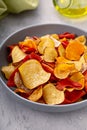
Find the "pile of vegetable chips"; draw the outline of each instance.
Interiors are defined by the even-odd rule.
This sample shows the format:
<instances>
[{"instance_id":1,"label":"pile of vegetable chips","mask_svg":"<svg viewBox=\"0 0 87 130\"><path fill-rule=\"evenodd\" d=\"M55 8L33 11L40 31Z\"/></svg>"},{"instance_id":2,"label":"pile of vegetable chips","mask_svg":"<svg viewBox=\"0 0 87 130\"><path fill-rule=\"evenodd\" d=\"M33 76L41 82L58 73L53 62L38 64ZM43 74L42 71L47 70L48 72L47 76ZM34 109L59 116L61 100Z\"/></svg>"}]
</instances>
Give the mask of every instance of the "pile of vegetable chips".
<instances>
[{"instance_id":1,"label":"pile of vegetable chips","mask_svg":"<svg viewBox=\"0 0 87 130\"><path fill-rule=\"evenodd\" d=\"M19 41L19 43L15 44L10 43L12 44L8 46L7 47L8 55L7 59L9 63L8 65L4 66L2 66L1 70L4 74L7 80L7 86L11 88L13 87L14 88L14 92L27 99L35 102L53 105L62 104L69 104L83 100L87 97L87 53L86 38L84 35L78 36L72 33L66 32L62 34L49 34L39 37L35 36L31 37L27 36L23 41Z\"/></svg>"}]
</instances>

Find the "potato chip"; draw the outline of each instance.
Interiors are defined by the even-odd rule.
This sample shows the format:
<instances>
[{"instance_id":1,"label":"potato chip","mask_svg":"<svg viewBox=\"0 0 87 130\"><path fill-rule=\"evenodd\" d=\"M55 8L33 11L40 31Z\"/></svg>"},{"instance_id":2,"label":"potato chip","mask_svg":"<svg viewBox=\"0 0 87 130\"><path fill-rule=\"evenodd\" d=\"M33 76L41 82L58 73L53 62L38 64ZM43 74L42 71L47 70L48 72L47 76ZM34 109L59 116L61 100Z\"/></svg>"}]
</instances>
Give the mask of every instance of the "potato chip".
<instances>
[{"instance_id":1,"label":"potato chip","mask_svg":"<svg viewBox=\"0 0 87 130\"><path fill-rule=\"evenodd\" d=\"M7 66L3 66L1 69L1 70L5 75L6 79L9 79L10 77L10 76L15 69L15 67L11 64Z\"/></svg>"},{"instance_id":2,"label":"potato chip","mask_svg":"<svg viewBox=\"0 0 87 130\"><path fill-rule=\"evenodd\" d=\"M54 62L58 55L56 49L55 48L47 47L44 52L43 59L47 62Z\"/></svg>"},{"instance_id":3,"label":"potato chip","mask_svg":"<svg viewBox=\"0 0 87 130\"><path fill-rule=\"evenodd\" d=\"M47 36L41 37L41 41L38 46L38 50L40 54L43 54L45 50L47 47L51 47L54 48L55 46L55 45L53 41L49 36L50 35L45 35Z\"/></svg>"},{"instance_id":4,"label":"potato chip","mask_svg":"<svg viewBox=\"0 0 87 130\"><path fill-rule=\"evenodd\" d=\"M30 100L35 102L39 100L42 96L43 93L41 85L40 87L36 88L33 92L28 98Z\"/></svg>"},{"instance_id":5,"label":"potato chip","mask_svg":"<svg viewBox=\"0 0 87 130\"><path fill-rule=\"evenodd\" d=\"M65 49L61 43L58 48L59 57L60 56L64 56L65 58Z\"/></svg>"},{"instance_id":6,"label":"potato chip","mask_svg":"<svg viewBox=\"0 0 87 130\"><path fill-rule=\"evenodd\" d=\"M21 61L23 59L25 59L23 58L27 55L17 46L16 45L13 49L11 54L12 56L13 63L15 63Z\"/></svg>"},{"instance_id":7,"label":"potato chip","mask_svg":"<svg viewBox=\"0 0 87 130\"><path fill-rule=\"evenodd\" d=\"M78 37L74 39L76 40L83 44L83 45L86 44L86 37L84 35L80 35L82 36L78 36Z\"/></svg>"},{"instance_id":8,"label":"potato chip","mask_svg":"<svg viewBox=\"0 0 87 130\"><path fill-rule=\"evenodd\" d=\"M75 69L75 65L74 64L64 63L60 63L62 64L58 64L54 69L54 74L57 78L62 79L64 79L68 77L71 72Z\"/></svg>"},{"instance_id":9,"label":"potato chip","mask_svg":"<svg viewBox=\"0 0 87 130\"><path fill-rule=\"evenodd\" d=\"M43 97L46 103L49 104L54 105L55 104L59 104L63 102L64 100L64 92L56 89L56 87L51 83L48 84L43 87Z\"/></svg>"},{"instance_id":10,"label":"potato chip","mask_svg":"<svg viewBox=\"0 0 87 130\"><path fill-rule=\"evenodd\" d=\"M32 59L33 60L29 60L24 63L19 67L19 71L22 79L25 86L26 87L30 89L36 88L38 86L47 82L49 79L51 75L51 74L47 72L44 70L39 62L39 61Z\"/></svg>"}]
</instances>

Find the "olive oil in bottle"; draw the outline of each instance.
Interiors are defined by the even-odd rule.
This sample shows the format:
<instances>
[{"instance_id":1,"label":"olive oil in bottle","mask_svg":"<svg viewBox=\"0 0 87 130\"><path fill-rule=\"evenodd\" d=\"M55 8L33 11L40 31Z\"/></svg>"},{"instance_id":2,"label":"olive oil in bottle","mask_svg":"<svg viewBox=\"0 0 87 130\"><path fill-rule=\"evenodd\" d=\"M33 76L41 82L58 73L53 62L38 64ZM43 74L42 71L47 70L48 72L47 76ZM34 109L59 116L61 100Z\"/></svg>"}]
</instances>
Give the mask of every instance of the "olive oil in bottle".
<instances>
[{"instance_id":1,"label":"olive oil in bottle","mask_svg":"<svg viewBox=\"0 0 87 130\"><path fill-rule=\"evenodd\" d=\"M87 14L87 0L53 0L53 3L57 11L59 11L62 15L74 18L77 18Z\"/></svg>"}]
</instances>

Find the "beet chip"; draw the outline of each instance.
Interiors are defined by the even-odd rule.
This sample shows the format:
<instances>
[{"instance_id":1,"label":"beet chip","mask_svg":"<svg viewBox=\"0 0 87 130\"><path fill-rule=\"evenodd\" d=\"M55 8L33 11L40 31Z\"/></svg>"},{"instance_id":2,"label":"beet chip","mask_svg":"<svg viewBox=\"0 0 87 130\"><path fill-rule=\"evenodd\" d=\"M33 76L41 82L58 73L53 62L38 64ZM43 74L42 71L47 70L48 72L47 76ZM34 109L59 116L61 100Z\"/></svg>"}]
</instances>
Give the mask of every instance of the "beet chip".
<instances>
[{"instance_id":1,"label":"beet chip","mask_svg":"<svg viewBox=\"0 0 87 130\"><path fill-rule=\"evenodd\" d=\"M79 83L71 80L72 79L67 78L65 79L63 79L58 82L57 81L57 85L56 88L60 90L65 90L65 88L70 88L79 89L83 86Z\"/></svg>"},{"instance_id":2,"label":"beet chip","mask_svg":"<svg viewBox=\"0 0 87 130\"><path fill-rule=\"evenodd\" d=\"M65 93L65 99L63 103L61 104L68 104L79 101L80 98L82 97L87 93L83 90L81 90L77 91L79 90L75 90L71 92L70 92L66 90Z\"/></svg>"}]
</instances>

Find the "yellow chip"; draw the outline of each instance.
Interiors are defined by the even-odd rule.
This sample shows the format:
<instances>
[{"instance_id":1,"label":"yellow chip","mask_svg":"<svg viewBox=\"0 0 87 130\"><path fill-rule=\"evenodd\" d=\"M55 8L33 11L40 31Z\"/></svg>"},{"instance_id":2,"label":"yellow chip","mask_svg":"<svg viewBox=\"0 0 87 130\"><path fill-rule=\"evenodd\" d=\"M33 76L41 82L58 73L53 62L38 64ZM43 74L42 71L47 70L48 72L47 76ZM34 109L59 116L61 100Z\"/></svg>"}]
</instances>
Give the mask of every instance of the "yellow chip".
<instances>
[{"instance_id":1,"label":"yellow chip","mask_svg":"<svg viewBox=\"0 0 87 130\"><path fill-rule=\"evenodd\" d=\"M83 86L79 89L83 89L84 87L84 83L85 81L84 76L81 72L77 72L73 74L70 78L72 80L81 84Z\"/></svg>"},{"instance_id":2,"label":"yellow chip","mask_svg":"<svg viewBox=\"0 0 87 130\"><path fill-rule=\"evenodd\" d=\"M23 59L25 59L23 58L27 55L17 46L16 45L13 49L11 55L12 53L12 57L13 63L15 63L21 61Z\"/></svg>"},{"instance_id":3,"label":"yellow chip","mask_svg":"<svg viewBox=\"0 0 87 130\"><path fill-rule=\"evenodd\" d=\"M49 48L46 48L44 53L43 58L46 62L54 62L57 57L57 55L58 55L56 50L54 49L56 48L47 47Z\"/></svg>"},{"instance_id":4,"label":"yellow chip","mask_svg":"<svg viewBox=\"0 0 87 130\"><path fill-rule=\"evenodd\" d=\"M10 77L10 76L15 69L15 67L11 64L7 66L3 66L1 69L1 70L5 75L6 79L9 79Z\"/></svg>"},{"instance_id":5,"label":"yellow chip","mask_svg":"<svg viewBox=\"0 0 87 130\"><path fill-rule=\"evenodd\" d=\"M64 92L56 89L56 88L53 84L49 83L50 84L45 85L43 89L43 97L46 103L49 104L54 105L55 104L59 104L63 102L64 100Z\"/></svg>"},{"instance_id":6,"label":"yellow chip","mask_svg":"<svg viewBox=\"0 0 87 130\"><path fill-rule=\"evenodd\" d=\"M47 72L44 70L39 62L39 61L32 59L33 60L29 60L24 63L19 67L19 71L22 79L25 86L26 87L30 89L36 88L38 86L42 84L47 82L49 79L51 75L51 74Z\"/></svg>"},{"instance_id":7,"label":"yellow chip","mask_svg":"<svg viewBox=\"0 0 87 130\"><path fill-rule=\"evenodd\" d=\"M54 69L54 74L57 78L62 79L63 79L67 78L72 71L75 70L75 66L72 62L72 64L66 63L60 63L62 64L58 64Z\"/></svg>"},{"instance_id":8,"label":"yellow chip","mask_svg":"<svg viewBox=\"0 0 87 130\"><path fill-rule=\"evenodd\" d=\"M61 43L58 48L58 50L59 56L63 56L64 58L65 54L65 49Z\"/></svg>"},{"instance_id":9,"label":"yellow chip","mask_svg":"<svg viewBox=\"0 0 87 130\"><path fill-rule=\"evenodd\" d=\"M42 96L42 87L41 86L37 88L36 88L32 94L28 97L28 99L35 102L39 100Z\"/></svg>"},{"instance_id":10,"label":"yellow chip","mask_svg":"<svg viewBox=\"0 0 87 130\"><path fill-rule=\"evenodd\" d=\"M47 47L51 47L54 48L55 46L54 42L53 41L50 37L51 36L47 35L43 37L41 37L41 40L38 46L38 50L40 54L43 54L45 50Z\"/></svg>"},{"instance_id":11,"label":"yellow chip","mask_svg":"<svg viewBox=\"0 0 87 130\"><path fill-rule=\"evenodd\" d=\"M85 45L86 41L86 37L84 35L80 35L82 36L78 36L78 37L74 39Z\"/></svg>"}]
</instances>

